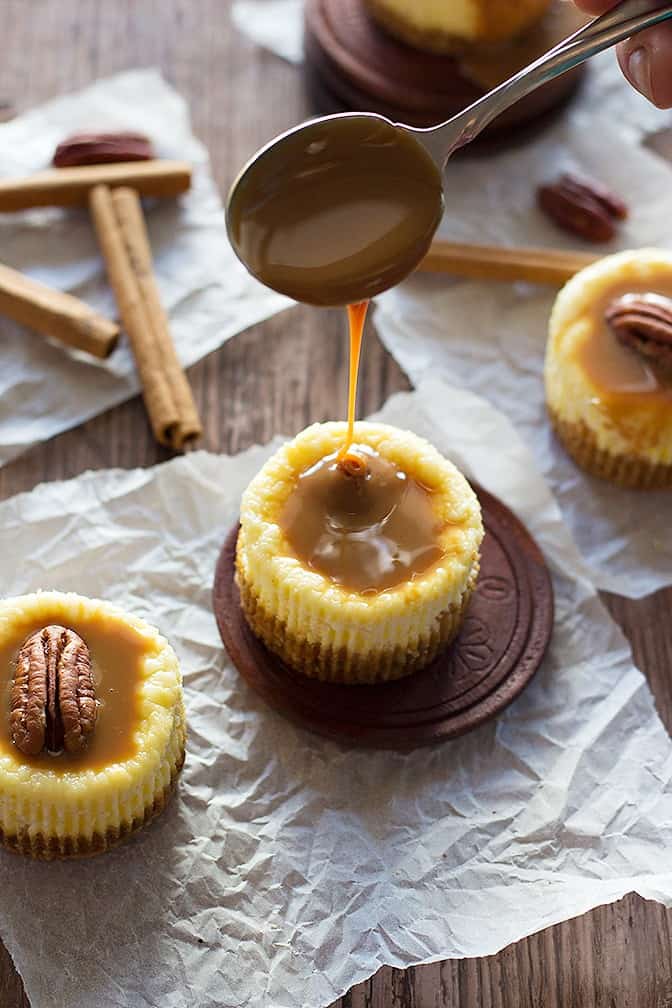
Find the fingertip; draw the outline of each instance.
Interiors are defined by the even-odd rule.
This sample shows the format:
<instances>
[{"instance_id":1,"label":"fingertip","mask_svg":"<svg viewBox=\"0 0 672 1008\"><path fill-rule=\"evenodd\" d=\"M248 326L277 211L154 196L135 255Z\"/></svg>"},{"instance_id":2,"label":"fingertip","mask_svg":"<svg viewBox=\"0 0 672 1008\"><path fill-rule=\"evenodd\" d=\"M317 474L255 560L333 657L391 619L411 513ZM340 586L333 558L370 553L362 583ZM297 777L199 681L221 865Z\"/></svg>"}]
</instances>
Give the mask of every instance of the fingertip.
<instances>
[{"instance_id":1,"label":"fingertip","mask_svg":"<svg viewBox=\"0 0 672 1008\"><path fill-rule=\"evenodd\" d=\"M658 107L662 109L672 108L672 26L668 24L660 24L628 40L619 47L618 59L623 72L632 85Z\"/></svg>"}]
</instances>

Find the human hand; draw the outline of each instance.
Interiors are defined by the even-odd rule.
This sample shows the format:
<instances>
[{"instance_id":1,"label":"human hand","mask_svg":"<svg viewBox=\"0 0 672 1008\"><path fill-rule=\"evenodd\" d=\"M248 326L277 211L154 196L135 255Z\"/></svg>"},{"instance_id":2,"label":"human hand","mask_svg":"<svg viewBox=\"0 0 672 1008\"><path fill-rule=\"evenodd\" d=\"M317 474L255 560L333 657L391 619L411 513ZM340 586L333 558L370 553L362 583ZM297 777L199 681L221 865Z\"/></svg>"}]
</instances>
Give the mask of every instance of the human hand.
<instances>
[{"instance_id":1,"label":"human hand","mask_svg":"<svg viewBox=\"0 0 672 1008\"><path fill-rule=\"evenodd\" d=\"M622 70L632 86L660 108L672 108L672 23L668 21L657 25L634 36L617 47L618 59ZM598 15L616 6L616 0L576 0L577 6L588 13Z\"/></svg>"}]
</instances>

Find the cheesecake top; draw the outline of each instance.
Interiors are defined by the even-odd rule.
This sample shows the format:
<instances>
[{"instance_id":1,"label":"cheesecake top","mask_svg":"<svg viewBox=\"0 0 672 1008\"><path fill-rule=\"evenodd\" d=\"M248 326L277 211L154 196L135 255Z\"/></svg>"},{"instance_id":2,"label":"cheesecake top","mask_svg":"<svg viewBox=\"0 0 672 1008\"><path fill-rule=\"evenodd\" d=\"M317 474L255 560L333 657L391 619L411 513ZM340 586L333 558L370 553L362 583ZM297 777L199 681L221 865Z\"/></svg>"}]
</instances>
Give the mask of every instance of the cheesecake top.
<instances>
[{"instance_id":1,"label":"cheesecake top","mask_svg":"<svg viewBox=\"0 0 672 1008\"><path fill-rule=\"evenodd\" d=\"M281 512L280 524L292 549L309 567L345 588L364 594L385 591L422 574L442 557L444 552L440 542L443 526L433 506L432 492L400 467L365 444L354 444L344 459L336 452L327 455L301 473Z\"/></svg>"},{"instance_id":2,"label":"cheesecake top","mask_svg":"<svg viewBox=\"0 0 672 1008\"><path fill-rule=\"evenodd\" d=\"M327 591L334 605L363 612L362 607L402 607L432 591L435 574L446 587L446 605L459 600L477 557L483 533L479 502L464 476L428 442L411 433L383 424L360 422L355 425L355 447L340 465L338 457L347 426L341 422L314 424L285 445L262 467L245 491L241 506L241 561L268 583L299 582Z\"/></svg>"},{"instance_id":3,"label":"cheesecake top","mask_svg":"<svg viewBox=\"0 0 672 1008\"><path fill-rule=\"evenodd\" d=\"M452 40L474 43L483 42L499 42L513 38L540 18L549 8L551 0L521 0L505 3L498 0L415 0L411 3L406 0L366 0L368 9L390 30L405 39L421 45L425 42L430 49L437 47L437 40L431 38L431 34L435 33Z\"/></svg>"},{"instance_id":4,"label":"cheesecake top","mask_svg":"<svg viewBox=\"0 0 672 1008\"><path fill-rule=\"evenodd\" d=\"M60 788L103 779L108 770L123 768L126 776L162 757L172 729L174 710L181 705L181 679L174 651L151 626L106 602L68 593L47 591L0 601L0 791L11 792L15 786L30 779L31 789L53 788L55 798ZM86 737L80 737L82 725L87 728Z\"/></svg>"}]
</instances>

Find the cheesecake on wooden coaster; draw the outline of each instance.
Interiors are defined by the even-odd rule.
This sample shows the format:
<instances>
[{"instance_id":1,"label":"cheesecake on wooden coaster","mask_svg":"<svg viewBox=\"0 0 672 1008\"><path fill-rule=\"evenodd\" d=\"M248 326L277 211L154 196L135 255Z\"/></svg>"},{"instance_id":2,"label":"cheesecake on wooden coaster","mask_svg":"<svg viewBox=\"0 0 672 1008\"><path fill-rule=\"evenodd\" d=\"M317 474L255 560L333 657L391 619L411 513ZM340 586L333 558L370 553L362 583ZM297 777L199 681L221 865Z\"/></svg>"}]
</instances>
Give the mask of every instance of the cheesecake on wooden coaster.
<instances>
[{"instance_id":1,"label":"cheesecake on wooden coaster","mask_svg":"<svg viewBox=\"0 0 672 1008\"><path fill-rule=\"evenodd\" d=\"M341 457L347 427L344 423L314 424L284 446L265 464L243 495L236 561L237 577L243 611L252 631L285 663L306 675L331 682L366 683L397 679L425 667L459 630L478 574L483 529L478 498L458 469L425 441L408 432L381 424L357 423L354 445Z\"/></svg>"}]
</instances>

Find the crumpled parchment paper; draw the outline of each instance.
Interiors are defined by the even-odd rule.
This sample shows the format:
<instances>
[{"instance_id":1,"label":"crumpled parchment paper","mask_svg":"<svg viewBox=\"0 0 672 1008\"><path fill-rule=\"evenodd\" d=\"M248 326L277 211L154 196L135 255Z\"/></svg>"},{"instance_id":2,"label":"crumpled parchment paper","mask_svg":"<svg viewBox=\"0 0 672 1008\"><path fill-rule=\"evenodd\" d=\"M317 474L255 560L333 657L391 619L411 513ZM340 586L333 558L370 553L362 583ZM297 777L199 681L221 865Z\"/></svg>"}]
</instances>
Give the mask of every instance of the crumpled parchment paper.
<instances>
[{"instance_id":1,"label":"crumpled parchment paper","mask_svg":"<svg viewBox=\"0 0 672 1008\"><path fill-rule=\"evenodd\" d=\"M415 277L377 299L375 323L382 340L415 384L436 374L485 396L512 420L532 449L536 462L552 487L573 536L585 556L597 587L638 598L672 582L672 536L663 517L672 505L670 493L644 494L622 490L582 474L551 435L545 411L542 373L548 318L556 292L549 288L505 284L453 282L449 277ZM566 170L598 178L627 200L631 216L608 246L583 246L598 254L625 248L672 244L672 166L642 142L651 134L672 123L671 113L658 111L624 82L611 52L591 60L586 81L564 115L531 142L495 155L451 159L445 171L446 212L439 236L457 241L498 245L576 248L583 243L557 230L535 207L535 185ZM300 60L302 4L292 0L242 0L234 5L234 22L254 40L295 61Z\"/></svg>"},{"instance_id":2,"label":"crumpled parchment paper","mask_svg":"<svg viewBox=\"0 0 672 1008\"><path fill-rule=\"evenodd\" d=\"M240 680L221 646L209 602L218 548L237 517L241 491L272 450L257 447L235 458L196 453L147 470L90 472L68 482L48 484L0 504L0 551L3 556L2 593L8 595L48 587L106 596L157 624L175 645L182 663L190 728L187 760L176 800L153 826L111 854L73 864L36 864L0 851L0 933L23 976L33 1008L234 1008L320 1008L386 963L397 965L492 953L518 938L633 891L672 904L672 880L667 853L672 843L672 749L642 674L633 665L626 641L599 601L547 487L510 421L473 394L435 381L388 401L381 418L423 434L520 515L541 544L553 573L557 613L551 652L525 693L496 720L459 740L405 754L351 749L309 734L275 714Z\"/></svg>"},{"instance_id":3,"label":"crumpled parchment paper","mask_svg":"<svg viewBox=\"0 0 672 1008\"><path fill-rule=\"evenodd\" d=\"M171 330L182 362L189 366L238 332L292 303L255 282L237 260L228 242L220 197L211 176L207 151L191 132L187 108L182 98L153 70L135 70L100 81L78 93L58 98L0 126L0 176L23 176L48 167L58 142L73 132L89 129L98 131L137 130L150 136L160 157L187 160L194 165L193 189L178 200L154 201L146 214L161 296L170 316ZM132 357L125 340L107 361L98 361L3 320L0 378L0 466L36 442L47 439L136 394L139 388ZM78 296L113 319L117 313L87 211L48 208L17 214L0 214L0 260L45 283Z\"/></svg>"}]
</instances>

